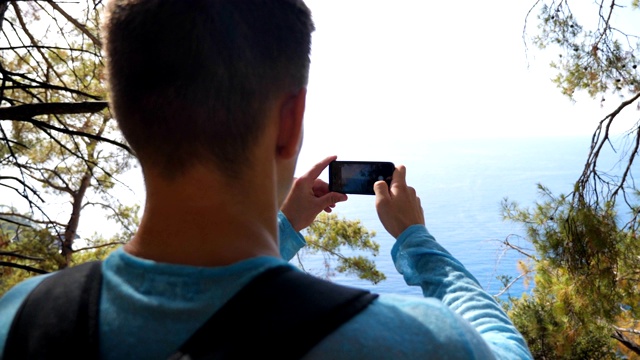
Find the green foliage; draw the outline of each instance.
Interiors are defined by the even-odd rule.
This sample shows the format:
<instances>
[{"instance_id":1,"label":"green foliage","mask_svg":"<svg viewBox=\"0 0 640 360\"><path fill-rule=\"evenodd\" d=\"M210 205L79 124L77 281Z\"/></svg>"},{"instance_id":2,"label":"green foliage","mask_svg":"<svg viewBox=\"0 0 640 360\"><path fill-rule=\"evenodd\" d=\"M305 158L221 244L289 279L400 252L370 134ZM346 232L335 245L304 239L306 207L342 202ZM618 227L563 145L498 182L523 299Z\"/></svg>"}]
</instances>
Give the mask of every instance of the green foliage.
<instances>
[{"instance_id":1,"label":"green foliage","mask_svg":"<svg viewBox=\"0 0 640 360\"><path fill-rule=\"evenodd\" d=\"M325 277L330 277L333 269L341 273L352 274L376 284L386 278L384 274L377 269L375 263L370 259L361 255L346 255L344 250L369 252L373 256L377 256L379 251L379 244L372 240L376 232L370 232L357 220L340 219L334 214L321 213L306 231L305 239L308 244L304 251L313 254L320 252L324 255L325 263ZM333 261L337 261L337 266L332 266Z\"/></svg>"},{"instance_id":2,"label":"green foliage","mask_svg":"<svg viewBox=\"0 0 640 360\"><path fill-rule=\"evenodd\" d=\"M0 297L8 290L16 284L32 276L58 270L64 261L60 249L59 234L54 233L55 228L44 228L37 224L28 222L27 217L19 218L13 217L11 222L0 219ZM104 239L96 235L93 239L88 239L82 248L74 248L74 255L69 266L72 266L93 260L102 260L122 242L112 239Z\"/></svg>"},{"instance_id":3,"label":"green foliage","mask_svg":"<svg viewBox=\"0 0 640 360\"><path fill-rule=\"evenodd\" d=\"M632 329L637 326L640 315L640 243L636 239L636 226L619 227L613 201L605 202L599 208L581 201L579 197L555 196L547 189L540 186L543 201L535 204L532 209L520 208L517 204L505 200L503 204L503 216L524 226L528 239L534 247L536 255L532 257L535 285L532 294L510 299L509 313L516 326L526 338L535 357L543 359L616 359L623 350L612 336L616 328Z\"/></svg>"},{"instance_id":4,"label":"green foliage","mask_svg":"<svg viewBox=\"0 0 640 360\"><path fill-rule=\"evenodd\" d=\"M535 357L542 359L583 359L638 358L640 353L640 244L637 240L639 222L637 201L638 191L633 181L634 161L639 149L640 130L637 123L630 129L622 146L611 141L610 128L620 114L640 99L640 50L638 0L631 1L631 8L620 2L536 1L531 10L538 8L538 28L532 40L539 48L559 53L550 66L558 72L553 80L564 95L572 99L577 92L585 92L593 98L600 97L601 104L611 94L629 97L599 122L595 129L583 172L577 180L571 196L555 195L540 185L543 201L526 210L506 200L503 204L503 213L506 219L522 224L535 251L529 258L523 275L536 281L531 295L513 299L506 305L514 322L526 338ZM602 171L599 160L605 149L610 148L619 155L622 170L617 175ZM580 7L580 12L572 12L572 6ZM626 16L627 23L619 21ZM515 247L506 241L505 246Z\"/></svg>"},{"instance_id":5,"label":"green foliage","mask_svg":"<svg viewBox=\"0 0 640 360\"><path fill-rule=\"evenodd\" d=\"M559 72L554 80L563 93L572 98L576 91L585 90L593 97L610 92L622 94L640 92L640 42L637 37L615 27L613 12L621 10L618 6L607 7L603 1L593 5L581 3L580 6L594 6L593 12L600 11L599 21L588 21L588 19L578 19L571 10L571 1L542 2L539 14L539 31L533 38L534 44L543 49L551 48L560 52L558 58L550 65ZM640 20L640 14L630 13L636 16ZM632 5L637 7L637 1Z\"/></svg>"},{"instance_id":6,"label":"green foliage","mask_svg":"<svg viewBox=\"0 0 640 360\"><path fill-rule=\"evenodd\" d=\"M126 241L137 223L137 206L122 203L114 194L120 184L116 177L130 168L133 157L125 145L109 138L120 138L115 121L103 104L87 110L84 105L106 98L106 87L104 83L104 63L99 41L98 26L103 5L87 2L66 7L70 14L54 3L30 2L13 2L4 16L2 45L6 49L1 53L3 91L1 100L3 109L35 109L26 114L0 118L0 171L9 177L0 177L0 188L14 190L11 194L18 194L20 201L3 196L0 205L0 220L20 219L24 226L19 227L19 240L9 244L18 255L46 259L29 265L41 270L50 272L52 262L56 269L67 267L77 262L76 256L98 245L94 242L119 244ZM87 234L77 234L87 208L100 209L105 217L121 227L121 233L110 239L88 238ZM25 259L14 256L0 257L5 267L24 265ZM44 105L65 105L64 110L49 106L50 111L38 111Z\"/></svg>"},{"instance_id":7,"label":"green foliage","mask_svg":"<svg viewBox=\"0 0 640 360\"><path fill-rule=\"evenodd\" d=\"M562 306L555 306L557 302L552 294L542 294L538 290L533 298L525 297L515 300L509 314L515 325L526 339L533 356L537 359L573 359L577 360L588 359L615 359L616 355L610 334L611 328L594 323L588 323L583 326L575 321L570 312Z\"/></svg>"},{"instance_id":8,"label":"green foliage","mask_svg":"<svg viewBox=\"0 0 640 360\"><path fill-rule=\"evenodd\" d=\"M25 223L23 219L15 217L9 222L0 220L0 261L10 261L14 266L10 267L6 266L0 266L0 296L11 287L21 281L37 273L27 270L32 268L42 272L55 270L60 259L60 253L56 248L53 239L55 238L45 229L39 229L31 224ZM23 268L14 267L18 266Z\"/></svg>"}]
</instances>

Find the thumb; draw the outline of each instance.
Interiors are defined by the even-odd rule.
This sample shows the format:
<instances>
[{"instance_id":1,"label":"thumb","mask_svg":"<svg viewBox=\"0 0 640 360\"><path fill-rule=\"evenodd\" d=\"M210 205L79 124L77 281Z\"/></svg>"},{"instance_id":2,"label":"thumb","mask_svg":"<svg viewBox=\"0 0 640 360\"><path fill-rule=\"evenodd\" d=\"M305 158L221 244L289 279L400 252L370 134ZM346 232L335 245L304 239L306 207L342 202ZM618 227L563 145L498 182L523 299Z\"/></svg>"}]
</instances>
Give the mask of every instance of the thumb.
<instances>
[{"instance_id":1,"label":"thumb","mask_svg":"<svg viewBox=\"0 0 640 360\"><path fill-rule=\"evenodd\" d=\"M390 198L389 188L386 182L384 181L377 181L374 185L374 191L376 198L376 203L379 203Z\"/></svg>"}]
</instances>

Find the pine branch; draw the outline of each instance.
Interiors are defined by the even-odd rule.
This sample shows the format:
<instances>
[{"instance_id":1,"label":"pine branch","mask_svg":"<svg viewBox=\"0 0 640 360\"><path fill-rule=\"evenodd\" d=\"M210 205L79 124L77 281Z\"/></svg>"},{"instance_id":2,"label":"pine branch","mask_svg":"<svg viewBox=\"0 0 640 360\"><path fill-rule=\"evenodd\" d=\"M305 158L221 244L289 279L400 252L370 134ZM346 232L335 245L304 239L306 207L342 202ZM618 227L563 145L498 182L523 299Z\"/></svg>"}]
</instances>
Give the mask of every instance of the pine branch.
<instances>
[{"instance_id":1,"label":"pine branch","mask_svg":"<svg viewBox=\"0 0 640 360\"><path fill-rule=\"evenodd\" d=\"M12 268L16 268L39 274L46 274L50 272L44 270L25 265L17 264L9 262L1 261L0 262L0 266L8 267Z\"/></svg>"},{"instance_id":2,"label":"pine branch","mask_svg":"<svg viewBox=\"0 0 640 360\"><path fill-rule=\"evenodd\" d=\"M67 114L97 113L108 107L108 101L89 101L87 102L75 102L69 103L65 102L53 103L36 103L14 106L4 107L0 107L0 119L7 120L21 120L40 115Z\"/></svg>"},{"instance_id":3,"label":"pine branch","mask_svg":"<svg viewBox=\"0 0 640 360\"><path fill-rule=\"evenodd\" d=\"M74 136L79 136L91 139L108 143L114 145L123 149L127 151L128 153L133 155L133 150L126 145L120 142L100 136L88 133L83 131L79 131L68 129L63 128L55 126L43 121L30 118L21 118L15 117L12 119L7 119L2 116L4 114L3 109L10 109L8 108L0 108L0 121L5 120L17 121L29 123L43 130L47 129L56 131L60 133L69 135ZM20 107L25 106L37 105L35 104L30 104L26 105L20 105ZM50 104L43 104L41 105L52 105Z\"/></svg>"},{"instance_id":4,"label":"pine branch","mask_svg":"<svg viewBox=\"0 0 640 360\"><path fill-rule=\"evenodd\" d=\"M514 250L530 259L537 260L535 256L529 253L528 253L522 248L509 242L509 236L510 238L513 234L510 235L506 237L502 242L503 245Z\"/></svg>"},{"instance_id":5,"label":"pine branch","mask_svg":"<svg viewBox=\"0 0 640 360\"><path fill-rule=\"evenodd\" d=\"M112 242L98 245L85 247L73 250L73 253L79 252L81 251L92 250L109 246L122 245L126 243L121 241L115 241L117 242Z\"/></svg>"},{"instance_id":6,"label":"pine branch","mask_svg":"<svg viewBox=\"0 0 640 360\"><path fill-rule=\"evenodd\" d=\"M630 339L623 335L620 331L616 330L611 336L613 338L617 340L624 346L628 349L639 355L640 355L640 345L635 343Z\"/></svg>"},{"instance_id":7,"label":"pine branch","mask_svg":"<svg viewBox=\"0 0 640 360\"><path fill-rule=\"evenodd\" d=\"M579 186L579 190L574 193L574 200L585 201L585 193L588 192L590 181L594 182L594 188L598 182L605 183L607 182L600 177L597 171L597 163L600 157L600 154L605 145L610 142L610 127L617 116L627 107L640 99L640 91L627 100L621 103L617 108L602 119L593 134L589 154L582 173L577 182ZM624 177L613 192L614 196L622 189L629 173L636 153L630 153L628 162L624 172ZM635 151L640 145L640 128L635 136ZM592 195L598 199L598 192L593 190Z\"/></svg>"},{"instance_id":8,"label":"pine branch","mask_svg":"<svg viewBox=\"0 0 640 360\"><path fill-rule=\"evenodd\" d=\"M629 328L626 328L614 327L615 330L619 332L626 332L635 334L640 335L640 330L633 329Z\"/></svg>"},{"instance_id":9,"label":"pine branch","mask_svg":"<svg viewBox=\"0 0 640 360\"><path fill-rule=\"evenodd\" d=\"M90 50L79 48L65 47L59 46L37 45L25 45L21 46L12 46L0 47L0 51L12 50L23 49L30 49L30 48L46 50L55 51L53 50L72 51L86 53L92 55L96 57L100 57L100 54Z\"/></svg>"},{"instance_id":10,"label":"pine branch","mask_svg":"<svg viewBox=\"0 0 640 360\"><path fill-rule=\"evenodd\" d=\"M33 217L11 212L12 213L0 213L0 220L7 221L14 223L18 225L31 227L31 225L23 223L17 222L12 221L5 217L11 217L23 219L30 223L39 224L50 226L51 225L63 227L66 225L64 224L50 219L44 220L40 220L33 218Z\"/></svg>"},{"instance_id":11,"label":"pine branch","mask_svg":"<svg viewBox=\"0 0 640 360\"><path fill-rule=\"evenodd\" d=\"M93 42L98 48L102 48L102 43L97 37L88 30L86 26L82 24L76 19L70 15L66 12L52 0L49 0L48 3L59 13L75 26Z\"/></svg>"},{"instance_id":12,"label":"pine branch","mask_svg":"<svg viewBox=\"0 0 640 360\"><path fill-rule=\"evenodd\" d=\"M86 97L95 100L99 100L103 99L99 96L91 94L75 89L51 84L51 83L35 79L28 76L26 74L13 72L7 70L2 67L2 63L0 63L0 73L2 76L3 83L8 81L17 85L16 86L21 88L23 91L28 92L32 97L37 98L35 94L30 93L26 90L32 88L32 86L18 81L14 78L19 78L38 85L40 87L33 87L39 89L56 90Z\"/></svg>"},{"instance_id":13,"label":"pine branch","mask_svg":"<svg viewBox=\"0 0 640 360\"><path fill-rule=\"evenodd\" d=\"M19 254L14 252L10 252L0 251L0 256L6 256L15 257L17 258L29 260L44 261L45 259L40 257L36 257Z\"/></svg>"},{"instance_id":14,"label":"pine branch","mask_svg":"<svg viewBox=\"0 0 640 360\"><path fill-rule=\"evenodd\" d=\"M0 176L0 180L9 180L14 181L18 183L26 189L27 189L41 201L44 202L44 199L39 195L38 191L27 183L25 179L21 179L13 176ZM0 185L4 185L7 187L15 189L22 197L27 196L27 194L23 193L16 189L5 184L0 183Z\"/></svg>"},{"instance_id":15,"label":"pine branch","mask_svg":"<svg viewBox=\"0 0 640 360\"><path fill-rule=\"evenodd\" d=\"M522 274L521 274L508 284L498 293L492 296L496 297L499 297L505 293L517 282L522 278L528 274L524 273Z\"/></svg>"}]
</instances>

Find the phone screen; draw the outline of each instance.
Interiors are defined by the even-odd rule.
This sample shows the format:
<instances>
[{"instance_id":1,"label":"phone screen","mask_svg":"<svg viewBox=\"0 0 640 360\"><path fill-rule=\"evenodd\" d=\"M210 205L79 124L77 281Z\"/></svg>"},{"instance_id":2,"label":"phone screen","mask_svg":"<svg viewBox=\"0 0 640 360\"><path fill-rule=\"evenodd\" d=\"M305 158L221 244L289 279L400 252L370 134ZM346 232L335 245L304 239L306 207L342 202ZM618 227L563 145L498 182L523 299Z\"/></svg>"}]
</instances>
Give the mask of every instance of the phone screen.
<instances>
[{"instance_id":1,"label":"phone screen","mask_svg":"<svg viewBox=\"0 0 640 360\"><path fill-rule=\"evenodd\" d=\"M373 187L375 182L383 180L389 185L395 168L394 164L390 162L349 161L332 161L329 167L329 189L332 191L348 194L374 195Z\"/></svg>"}]
</instances>

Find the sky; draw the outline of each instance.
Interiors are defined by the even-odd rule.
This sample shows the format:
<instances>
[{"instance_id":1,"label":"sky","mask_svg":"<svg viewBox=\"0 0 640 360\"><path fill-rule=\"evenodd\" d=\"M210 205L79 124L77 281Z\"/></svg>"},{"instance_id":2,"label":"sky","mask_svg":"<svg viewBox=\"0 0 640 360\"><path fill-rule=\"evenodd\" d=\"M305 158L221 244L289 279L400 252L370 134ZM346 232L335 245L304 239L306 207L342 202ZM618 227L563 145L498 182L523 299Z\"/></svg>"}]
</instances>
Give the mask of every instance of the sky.
<instances>
[{"instance_id":1,"label":"sky","mask_svg":"<svg viewBox=\"0 0 640 360\"><path fill-rule=\"evenodd\" d=\"M307 0L316 25L313 41L305 123L305 139L298 169L302 172L325 155L337 154L343 160L368 160L391 159L416 150L419 144L436 139L590 135L598 122L608 113L616 102L612 100L604 106L585 95L578 95L575 103L563 96L550 79L555 75L548 65L558 52L538 50L529 39L535 33L536 9L529 18L527 44L523 36L526 16L533 2L500 0L489 3L476 1L438 2L411 0L386 1L324 0Z\"/></svg>"}]
</instances>

